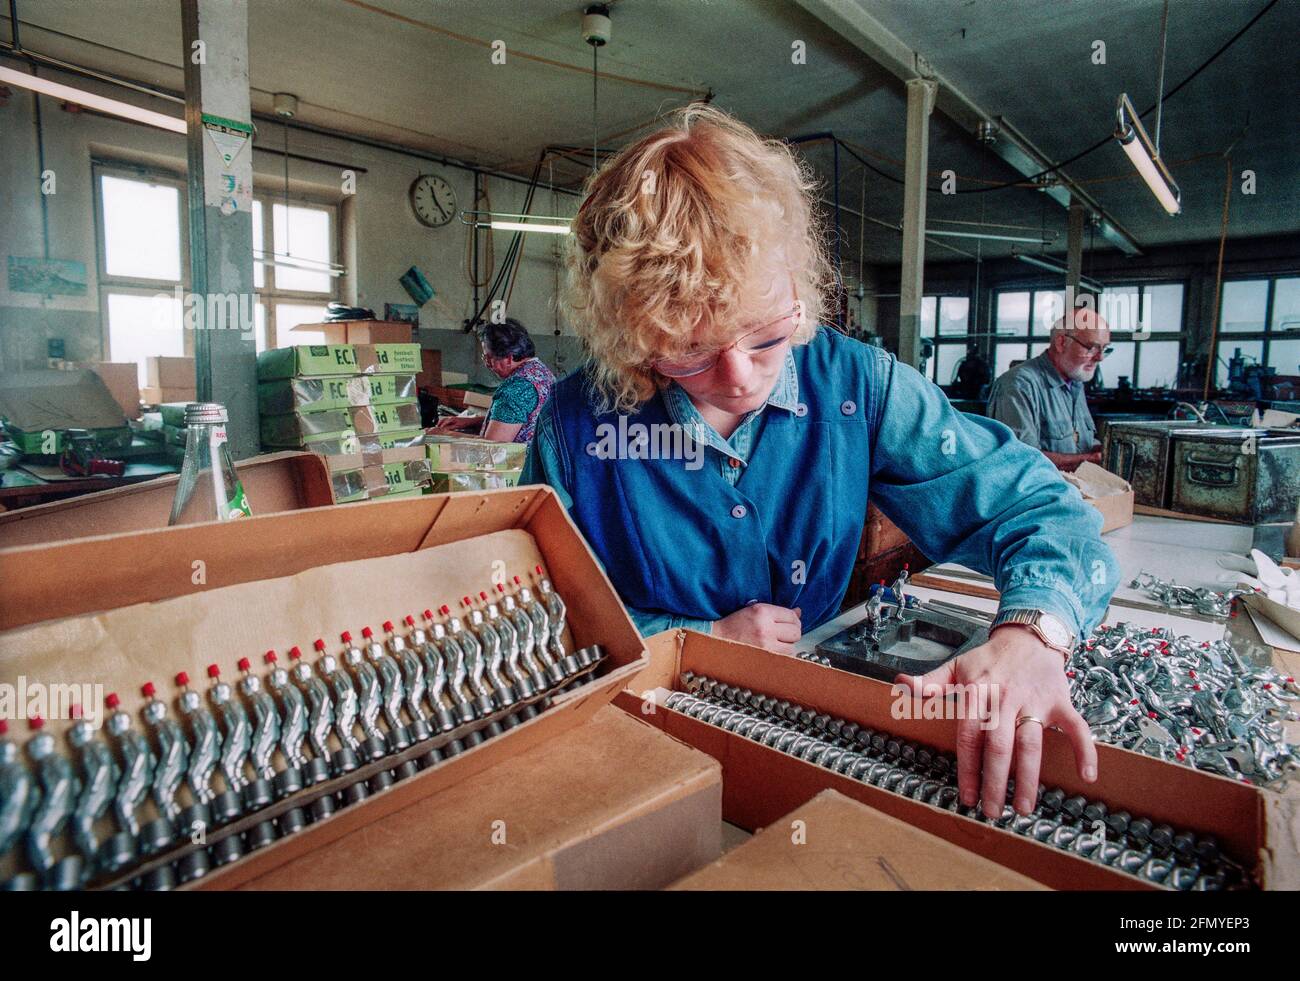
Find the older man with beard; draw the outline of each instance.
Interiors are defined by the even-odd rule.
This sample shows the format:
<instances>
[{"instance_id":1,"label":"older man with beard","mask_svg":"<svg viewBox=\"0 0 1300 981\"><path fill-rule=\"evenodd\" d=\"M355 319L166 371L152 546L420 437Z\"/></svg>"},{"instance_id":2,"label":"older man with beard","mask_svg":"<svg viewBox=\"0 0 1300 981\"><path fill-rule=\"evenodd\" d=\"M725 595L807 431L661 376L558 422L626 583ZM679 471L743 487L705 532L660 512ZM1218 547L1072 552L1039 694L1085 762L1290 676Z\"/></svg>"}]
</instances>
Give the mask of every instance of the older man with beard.
<instances>
[{"instance_id":1,"label":"older man with beard","mask_svg":"<svg viewBox=\"0 0 1300 981\"><path fill-rule=\"evenodd\" d=\"M1086 405L1084 385L1093 378L1100 363L1110 352L1110 328L1093 309L1081 307L1054 323L1048 350L1012 368L997 379L990 394L988 415L1011 429L1020 441L1041 451L1059 470L1072 471L1085 461L1100 464L1101 449L1096 439L1096 428Z\"/></svg>"}]
</instances>

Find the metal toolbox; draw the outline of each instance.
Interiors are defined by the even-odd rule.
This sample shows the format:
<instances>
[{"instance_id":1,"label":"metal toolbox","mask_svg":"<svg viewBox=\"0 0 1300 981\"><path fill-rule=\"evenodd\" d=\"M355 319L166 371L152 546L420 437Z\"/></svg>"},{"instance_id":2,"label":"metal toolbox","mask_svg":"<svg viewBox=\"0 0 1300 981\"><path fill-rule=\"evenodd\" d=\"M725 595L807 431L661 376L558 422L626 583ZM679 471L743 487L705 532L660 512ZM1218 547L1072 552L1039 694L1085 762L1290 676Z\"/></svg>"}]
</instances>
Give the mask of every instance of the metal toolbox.
<instances>
[{"instance_id":1,"label":"metal toolbox","mask_svg":"<svg viewBox=\"0 0 1300 981\"><path fill-rule=\"evenodd\" d=\"M1300 491L1300 435L1286 431L1262 429L1225 429L1218 433L1173 432L1170 437L1170 507L1177 511L1250 524L1287 520L1295 514Z\"/></svg>"},{"instance_id":2,"label":"metal toolbox","mask_svg":"<svg viewBox=\"0 0 1300 981\"><path fill-rule=\"evenodd\" d=\"M1169 508L1169 450L1171 433L1195 434L1202 431L1226 428L1211 424L1190 423L1183 421L1146 421L1115 422L1106 427L1103 443L1102 458L1105 468L1128 482L1134 489L1135 503L1162 508Z\"/></svg>"}]
</instances>

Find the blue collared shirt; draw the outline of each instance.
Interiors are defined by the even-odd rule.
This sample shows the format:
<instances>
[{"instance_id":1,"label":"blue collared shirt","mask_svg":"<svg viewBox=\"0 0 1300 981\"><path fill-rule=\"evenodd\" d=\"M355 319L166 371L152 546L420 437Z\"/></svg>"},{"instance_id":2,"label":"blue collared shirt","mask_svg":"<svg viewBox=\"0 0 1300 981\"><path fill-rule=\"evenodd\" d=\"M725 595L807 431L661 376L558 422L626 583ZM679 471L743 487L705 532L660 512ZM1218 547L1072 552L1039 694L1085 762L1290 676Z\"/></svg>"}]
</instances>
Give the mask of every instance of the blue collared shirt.
<instances>
[{"instance_id":1,"label":"blue collared shirt","mask_svg":"<svg viewBox=\"0 0 1300 981\"><path fill-rule=\"evenodd\" d=\"M861 414L854 401L836 402L849 392L851 369L864 359L880 376L879 407L872 426L875 444L863 450L871 455L873 478L860 488L864 501L868 492L923 551L935 561L959 561L993 574L1002 594L1002 607L1039 609L1053 613L1078 632L1089 630L1101 619L1118 576L1116 561L1099 537L1100 518L1040 455L1029 456L1003 425L954 411L941 390L882 351L869 349L851 358L835 357L826 364L843 366L845 377L816 375L828 388L822 395L849 417ZM785 413L800 417L809 410L800 400L800 377L792 352L766 404L746 415L730 439L725 439L704 420L683 389L673 383L661 393L666 416L703 443L704 462L734 488L751 463L767 422ZM540 418L519 483L550 484L567 508L574 508L561 446L564 438L554 405L548 402ZM712 621L629 605L628 612L644 635L682 626L709 633ZM787 456L760 454L770 466L801 467L796 442ZM683 514L680 522L691 523L693 515Z\"/></svg>"}]
</instances>

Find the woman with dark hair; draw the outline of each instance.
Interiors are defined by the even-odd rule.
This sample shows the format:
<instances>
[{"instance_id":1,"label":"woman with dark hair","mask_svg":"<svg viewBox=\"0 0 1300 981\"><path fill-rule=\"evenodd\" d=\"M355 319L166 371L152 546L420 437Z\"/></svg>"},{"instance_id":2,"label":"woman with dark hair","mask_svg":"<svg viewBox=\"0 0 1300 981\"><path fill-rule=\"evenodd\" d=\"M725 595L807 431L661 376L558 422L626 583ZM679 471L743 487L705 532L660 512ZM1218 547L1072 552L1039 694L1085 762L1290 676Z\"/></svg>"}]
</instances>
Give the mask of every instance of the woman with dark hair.
<instances>
[{"instance_id":1,"label":"woman with dark hair","mask_svg":"<svg viewBox=\"0 0 1300 981\"><path fill-rule=\"evenodd\" d=\"M492 441L527 443L533 438L537 419L551 392L556 377L536 355L535 346L526 329L514 318L507 318L503 323L487 323L481 330L482 356L485 366L504 380L495 392L486 422L480 417L453 417L442 420L435 428L445 432L472 432Z\"/></svg>"}]
</instances>

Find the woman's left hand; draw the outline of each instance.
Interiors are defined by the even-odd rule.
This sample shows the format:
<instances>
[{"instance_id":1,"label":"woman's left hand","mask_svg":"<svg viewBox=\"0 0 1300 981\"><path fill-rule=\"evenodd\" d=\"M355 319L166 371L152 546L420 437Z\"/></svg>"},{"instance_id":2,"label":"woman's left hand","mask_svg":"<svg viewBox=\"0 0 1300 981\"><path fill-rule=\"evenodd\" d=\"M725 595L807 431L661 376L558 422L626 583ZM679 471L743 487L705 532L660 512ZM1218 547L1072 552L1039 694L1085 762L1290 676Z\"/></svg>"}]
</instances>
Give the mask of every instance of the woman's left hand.
<instances>
[{"instance_id":1,"label":"woman's left hand","mask_svg":"<svg viewBox=\"0 0 1300 981\"><path fill-rule=\"evenodd\" d=\"M1097 778L1097 755L1090 728L1071 703L1061 653L1045 645L1031 629L1017 625L1003 625L992 632L988 642L922 676L899 675L895 682L910 687L915 698L944 697L946 685L963 686L963 695L957 703L965 708L958 722L957 749L960 802L970 807L982 799L984 816L994 819L1003 812L1009 775L1015 777L1015 810L1027 815L1036 804L1044 727L1058 727L1072 743L1080 777L1089 784ZM1038 719L1017 726L1018 718ZM984 712L971 710L978 704Z\"/></svg>"}]
</instances>

